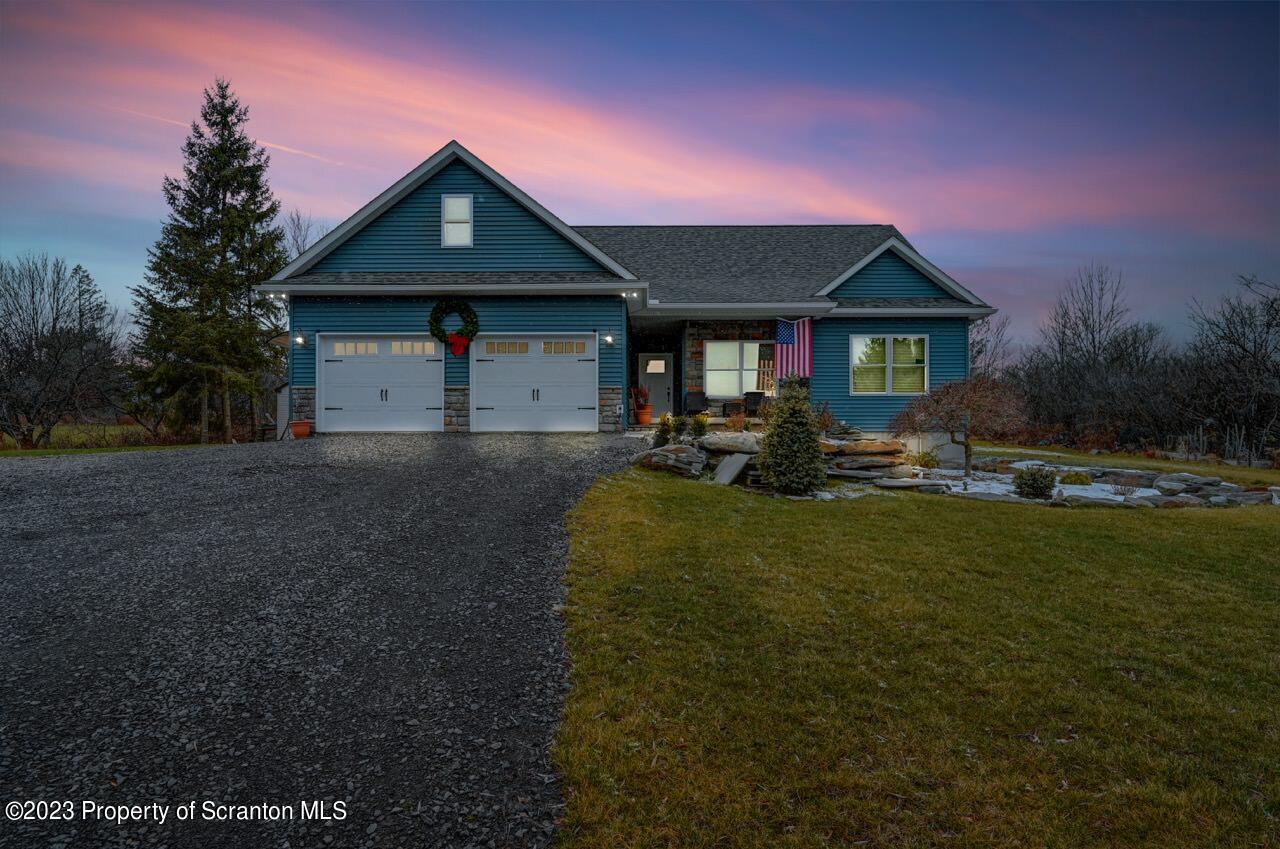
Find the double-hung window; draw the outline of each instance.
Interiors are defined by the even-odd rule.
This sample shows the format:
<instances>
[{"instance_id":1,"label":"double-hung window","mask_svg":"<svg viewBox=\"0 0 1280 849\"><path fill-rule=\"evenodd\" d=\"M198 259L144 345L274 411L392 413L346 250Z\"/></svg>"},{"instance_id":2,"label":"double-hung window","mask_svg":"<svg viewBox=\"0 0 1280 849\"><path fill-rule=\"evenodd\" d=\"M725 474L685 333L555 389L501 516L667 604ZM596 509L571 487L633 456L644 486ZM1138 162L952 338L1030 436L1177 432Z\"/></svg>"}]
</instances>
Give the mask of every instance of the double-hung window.
<instances>
[{"instance_id":1,"label":"double-hung window","mask_svg":"<svg viewBox=\"0 0 1280 849\"><path fill-rule=\"evenodd\" d=\"M471 247L473 243L473 195L442 195L442 247Z\"/></svg>"},{"instance_id":2,"label":"double-hung window","mask_svg":"<svg viewBox=\"0 0 1280 849\"><path fill-rule=\"evenodd\" d=\"M928 336L850 336L850 393L855 395L864 394L923 394L928 387Z\"/></svg>"},{"instance_id":3,"label":"double-hung window","mask_svg":"<svg viewBox=\"0 0 1280 849\"><path fill-rule=\"evenodd\" d=\"M771 396L775 394L774 344L770 342L740 341L706 341L704 345L706 393L709 399L733 399L742 397L745 392L761 391Z\"/></svg>"}]
</instances>

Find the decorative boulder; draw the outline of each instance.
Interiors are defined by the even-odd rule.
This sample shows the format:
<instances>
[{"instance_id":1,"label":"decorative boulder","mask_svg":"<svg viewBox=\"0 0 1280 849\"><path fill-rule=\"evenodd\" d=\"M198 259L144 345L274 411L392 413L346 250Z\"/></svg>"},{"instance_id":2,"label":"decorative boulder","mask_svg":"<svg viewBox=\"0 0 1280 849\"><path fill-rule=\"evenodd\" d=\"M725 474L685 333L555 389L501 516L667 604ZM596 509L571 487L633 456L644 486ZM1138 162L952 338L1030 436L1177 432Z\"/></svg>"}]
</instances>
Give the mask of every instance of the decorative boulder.
<instances>
[{"instance_id":1,"label":"decorative boulder","mask_svg":"<svg viewBox=\"0 0 1280 849\"><path fill-rule=\"evenodd\" d=\"M757 454L760 450L760 438L758 434L750 432L741 432L723 431L708 434L701 439L702 448L710 452L723 453L734 453Z\"/></svg>"},{"instance_id":2,"label":"decorative boulder","mask_svg":"<svg viewBox=\"0 0 1280 849\"><path fill-rule=\"evenodd\" d=\"M900 440L876 440L864 439L842 443L840 447L840 453L844 455L892 454L905 453L905 445Z\"/></svg>"},{"instance_id":3,"label":"decorative boulder","mask_svg":"<svg viewBox=\"0 0 1280 849\"><path fill-rule=\"evenodd\" d=\"M848 470L860 470L885 468L902 465L896 457L889 455L868 455L864 456L848 457L839 459L833 464L838 468Z\"/></svg>"},{"instance_id":4,"label":"decorative boulder","mask_svg":"<svg viewBox=\"0 0 1280 849\"><path fill-rule=\"evenodd\" d=\"M1160 494L1168 496L1178 495L1184 492L1187 488L1186 484L1176 481L1160 479L1153 482L1153 486Z\"/></svg>"},{"instance_id":5,"label":"decorative boulder","mask_svg":"<svg viewBox=\"0 0 1280 849\"><path fill-rule=\"evenodd\" d=\"M876 470L881 478L902 479L909 479L914 478L914 469L909 465L904 464Z\"/></svg>"},{"instance_id":6,"label":"decorative boulder","mask_svg":"<svg viewBox=\"0 0 1280 849\"><path fill-rule=\"evenodd\" d=\"M673 472L690 477L699 477L706 463L706 455L694 447L685 445L669 445L643 452L635 462L646 468Z\"/></svg>"},{"instance_id":7,"label":"decorative boulder","mask_svg":"<svg viewBox=\"0 0 1280 849\"><path fill-rule=\"evenodd\" d=\"M1184 489L1192 490L1207 486L1216 486L1222 484L1222 479L1218 477L1201 476L1189 473L1175 473L1162 475L1155 479L1152 486L1158 489L1164 484L1176 483L1183 485Z\"/></svg>"},{"instance_id":8,"label":"decorative boulder","mask_svg":"<svg viewBox=\"0 0 1280 849\"><path fill-rule=\"evenodd\" d=\"M880 478L873 482L876 487L888 489L912 489L922 492L934 494L945 494L948 490L948 486L944 482L929 480L901 479Z\"/></svg>"}]
</instances>

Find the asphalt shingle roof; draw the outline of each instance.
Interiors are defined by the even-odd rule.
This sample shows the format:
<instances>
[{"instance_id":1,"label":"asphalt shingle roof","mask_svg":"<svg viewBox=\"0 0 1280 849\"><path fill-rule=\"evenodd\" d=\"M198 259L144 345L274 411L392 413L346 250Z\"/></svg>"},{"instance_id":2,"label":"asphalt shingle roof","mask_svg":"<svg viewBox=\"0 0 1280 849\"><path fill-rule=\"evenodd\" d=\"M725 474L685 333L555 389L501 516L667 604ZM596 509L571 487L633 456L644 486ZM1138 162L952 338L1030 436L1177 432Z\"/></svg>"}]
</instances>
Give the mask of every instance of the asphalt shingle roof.
<instances>
[{"instance_id":1,"label":"asphalt shingle roof","mask_svg":"<svg viewBox=\"0 0 1280 849\"><path fill-rule=\"evenodd\" d=\"M665 303L713 303L830 301L813 295L892 236L907 241L892 225L821 225L753 226L728 225L724 226L582 226L573 228L649 286L650 298Z\"/></svg>"},{"instance_id":2,"label":"asphalt shingle roof","mask_svg":"<svg viewBox=\"0 0 1280 849\"><path fill-rule=\"evenodd\" d=\"M890 238L907 241L892 225L794 225L782 226L702 225L696 226L585 226L573 228L649 286L649 298L664 304L695 303L831 303L827 298L814 295ZM482 289L487 286L519 284L627 284L603 268L597 272L514 271L488 272L341 272L305 273L288 279L289 284L350 285L436 285ZM838 301L844 307L939 308L971 305L956 298L852 298Z\"/></svg>"}]
</instances>

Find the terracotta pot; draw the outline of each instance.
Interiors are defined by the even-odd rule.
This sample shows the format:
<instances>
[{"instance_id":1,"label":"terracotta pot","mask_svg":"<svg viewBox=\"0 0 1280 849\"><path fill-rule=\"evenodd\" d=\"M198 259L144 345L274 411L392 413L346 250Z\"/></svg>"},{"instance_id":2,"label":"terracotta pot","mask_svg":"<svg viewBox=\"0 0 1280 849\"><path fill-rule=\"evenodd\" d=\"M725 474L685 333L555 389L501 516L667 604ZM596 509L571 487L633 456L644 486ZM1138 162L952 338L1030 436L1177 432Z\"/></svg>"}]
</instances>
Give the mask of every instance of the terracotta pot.
<instances>
[{"instance_id":1,"label":"terracotta pot","mask_svg":"<svg viewBox=\"0 0 1280 849\"><path fill-rule=\"evenodd\" d=\"M290 426L292 434L295 439L309 438L312 433L312 422L303 420L290 421Z\"/></svg>"},{"instance_id":2,"label":"terracotta pot","mask_svg":"<svg viewBox=\"0 0 1280 849\"><path fill-rule=\"evenodd\" d=\"M645 405L637 405L636 410L636 416L637 424L642 425L648 425L652 423L652 416L653 408L650 403Z\"/></svg>"}]
</instances>

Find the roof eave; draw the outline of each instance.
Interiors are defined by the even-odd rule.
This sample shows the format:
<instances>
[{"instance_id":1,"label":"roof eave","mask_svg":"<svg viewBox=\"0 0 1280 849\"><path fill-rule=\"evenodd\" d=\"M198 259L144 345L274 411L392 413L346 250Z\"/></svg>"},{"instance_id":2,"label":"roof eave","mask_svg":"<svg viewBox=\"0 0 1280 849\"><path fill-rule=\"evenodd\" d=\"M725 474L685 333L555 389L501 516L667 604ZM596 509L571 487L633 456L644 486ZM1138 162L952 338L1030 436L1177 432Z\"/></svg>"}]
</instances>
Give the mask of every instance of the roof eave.
<instances>
[{"instance_id":1,"label":"roof eave","mask_svg":"<svg viewBox=\"0 0 1280 849\"><path fill-rule=\"evenodd\" d=\"M952 317L981 318L998 312L994 307L973 305L961 307L837 307L826 314L831 317L937 317L941 318Z\"/></svg>"},{"instance_id":2,"label":"roof eave","mask_svg":"<svg viewBox=\"0 0 1280 849\"><path fill-rule=\"evenodd\" d=\"M383 296L410 295L464 295L472 297L490 295L516 295L525 296L545 294L615 295L625 298L629 312L640 309L648 304L648 284L635 281L612 283L561 283L469 285L461 284L347 284L291 283L286 280L272 280L253 287L253 291L258 294L293 296Z\"/></svg>"}]
</instances>

